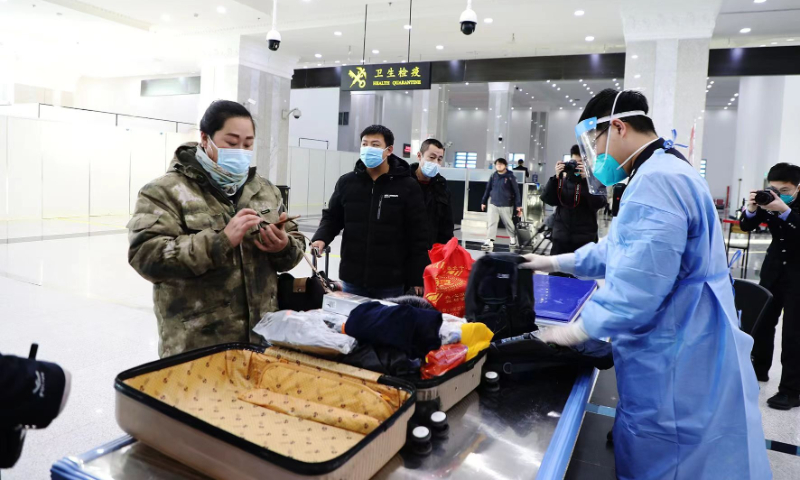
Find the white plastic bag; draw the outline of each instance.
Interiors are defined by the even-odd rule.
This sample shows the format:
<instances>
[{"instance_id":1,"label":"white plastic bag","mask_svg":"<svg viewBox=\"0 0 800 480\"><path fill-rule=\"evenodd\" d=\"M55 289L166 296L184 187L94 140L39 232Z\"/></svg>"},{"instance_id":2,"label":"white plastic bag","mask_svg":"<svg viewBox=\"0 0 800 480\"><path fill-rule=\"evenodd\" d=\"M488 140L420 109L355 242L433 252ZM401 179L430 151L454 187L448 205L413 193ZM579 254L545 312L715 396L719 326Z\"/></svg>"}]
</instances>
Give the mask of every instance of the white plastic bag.
<instances>
[{"instance_id":1,"label":"white plastic bag","mask_svg":"<svg viewBox=\"0 0 800 480\"><path fill-rule=\"evenodd\" d=\"M300 312L288 310L271 313L267 313L254 328L254 332L260 335L271 344L285 347L317 355L332 356L349 353L355 348L356 340L351 337L333 330L326 323L326 319L334 325L341 323L340 316L319 310Z\"/></svg>"},{"instance_id":2,"label":"white plastic bag","mask_svg":"<svg viewBox=\"0 0 800 480\"><path fill-rule=\"evenodd\" d=\"M447 345L461 342L461 325L467 322L465 319L448 314L442 314L443 321L439 331L439 334L442 345Z\"/></svg>"}]
</instances>

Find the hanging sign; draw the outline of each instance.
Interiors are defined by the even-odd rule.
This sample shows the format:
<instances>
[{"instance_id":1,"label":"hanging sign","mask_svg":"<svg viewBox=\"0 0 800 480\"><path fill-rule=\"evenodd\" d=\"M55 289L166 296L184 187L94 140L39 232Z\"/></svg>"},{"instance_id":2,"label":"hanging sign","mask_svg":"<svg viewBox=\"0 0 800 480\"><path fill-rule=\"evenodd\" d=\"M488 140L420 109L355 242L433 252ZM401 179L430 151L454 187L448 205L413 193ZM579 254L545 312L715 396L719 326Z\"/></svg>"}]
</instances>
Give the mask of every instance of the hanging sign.
<instances>
[{"instance_id":1,"label":"hanging sign","mask_svg":"<svg viewBox=\"0 0 800 480\"><path fill-rule=\"evenodd\" d=\"M341 82L341 90L346 91L406 90L421 89L431 89L430 62L409 62L411 63L387 64L389 63L371 65L342 67Z\"/></svg>"}]
</instances>

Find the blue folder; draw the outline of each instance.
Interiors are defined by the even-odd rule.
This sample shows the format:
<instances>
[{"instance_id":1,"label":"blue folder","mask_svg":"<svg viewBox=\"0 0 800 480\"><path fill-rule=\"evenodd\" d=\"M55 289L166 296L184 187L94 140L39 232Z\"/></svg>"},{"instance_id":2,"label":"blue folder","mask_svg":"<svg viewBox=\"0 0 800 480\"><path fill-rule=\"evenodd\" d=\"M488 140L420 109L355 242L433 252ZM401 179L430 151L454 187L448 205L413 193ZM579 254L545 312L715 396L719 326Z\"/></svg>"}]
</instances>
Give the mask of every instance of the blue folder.
<instances>
[{"instance_id":1,"label":"blue folder","mask_svg":"<svg viewBox=\"0 0 800 480\"><path fill-rule=\"evenodd\" d=\"M542 318L559 323L568 323L572 321L598 285L595 280L580 280L572 278L536 274L534 278L534 286L535 310L537 319Z\"/></svg>"}]
</instances>

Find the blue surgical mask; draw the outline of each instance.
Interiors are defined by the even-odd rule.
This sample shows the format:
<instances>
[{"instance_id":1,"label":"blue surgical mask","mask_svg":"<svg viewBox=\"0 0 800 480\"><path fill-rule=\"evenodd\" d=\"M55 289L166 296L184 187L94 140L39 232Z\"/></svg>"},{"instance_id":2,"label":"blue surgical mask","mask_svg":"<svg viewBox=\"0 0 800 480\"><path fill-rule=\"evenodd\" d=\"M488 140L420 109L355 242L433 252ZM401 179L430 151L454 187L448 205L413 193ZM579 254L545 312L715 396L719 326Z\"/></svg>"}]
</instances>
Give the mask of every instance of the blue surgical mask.
<instances>
[{"instance_id":1,"label":"blue surgical mask","mask_svg":"<svg viewBox=\"0 0 800 480\"><path fill-rule=\"evenodd\" d=\"M253 150L226 148L220 148L209 138L209 143L214 147L217 152L217 165L232 174L240 174L249 172L250 167L253 154Z\"/></svg>"},{"instance_id":2,"label":"blue surgical mask","mask_svg":"<svg viewBox=\"0 0 800 480\"><path fill-rule=\"evenodd\" d=\"M209 175L214 183L229 196L233 195L244 185L249 175L250 158L253 151L243 150L251 155L231 155L226 151L231 150L236 152L241 150L235 149L219 149L209 138L209 143L216 148L217 152L218 162L214 162L203 149L198 147L196 153L196 158L201 166ZM221 161L222 159L226 160L224 167ZM235 167L239 171L232 171ZM246 165L243 159L247 158Z\"/></svg>"},{"instance_id":3,"label":"blue surgical mask","mask_svg":"<svg viewBox=\"0 0 800 480\"><path fill-rule=\"evenodd\" d=\"M439 173L439 167L438 163L429 161L423 161L420 167L423 175L428 178L432 178L436 177Z\"/></svg>"},{"instance_id":4,"label":"blue surgical mask","mask_svg":"<svg viewBox=\"0 0 800 480\"><path fill-rule=\"evenodd\" d=\"M787 195L781 194L779 196L784 203L788 205L793 202L795 198L794 194L790 195Z\"/></svg>"},{"instance_id":5,"label":"blue surgical mask","mask_svg":"<svg viewBox=\"0 0 800 480\"><path fill-rule=\"evenodd\" d=\"M624 180L628 175L623 168L634 156L643 150L648 146L658 140L658 137L643 145L629 156L624 162L620 163L612 156L607 153L598 154L596 159L594 168L592 173L598 181L607 187L610 187ZM607 134L606 152L608 152L610 141L611 129Z\"/></svg>"},{"instance_id":6,"label":"blue surgical mask","mask_svg":"<svg viewBox=\"0 0 800 480\"><path fill-rule=\"evenodd\" d=\"M384 149L368 146L362 146L360 150L360 158L367 168L375 168L381 165L384 161L383 157L383 153Z\"/></svg>"}]
</instances>

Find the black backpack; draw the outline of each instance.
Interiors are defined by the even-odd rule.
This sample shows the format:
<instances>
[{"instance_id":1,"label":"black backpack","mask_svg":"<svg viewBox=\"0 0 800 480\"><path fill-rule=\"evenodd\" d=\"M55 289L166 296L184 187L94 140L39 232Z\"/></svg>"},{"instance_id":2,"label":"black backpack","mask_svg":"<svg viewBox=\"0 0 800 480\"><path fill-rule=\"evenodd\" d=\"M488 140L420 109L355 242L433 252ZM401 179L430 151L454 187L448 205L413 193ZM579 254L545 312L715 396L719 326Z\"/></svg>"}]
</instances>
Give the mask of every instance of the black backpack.
<instances>
[{"instance_id":1,"label":"black backpack","mask_svg":"<svg viewBox=\"0 0 800 480\"><path fill-rule=\"evenodd\" d=\"M465 298L467 321L484 323L494 334L494 340L512 337L537 330L535 323L533 288L533 272L529 270L519 270L518 265L524 262L524 258L516 254L497 253L484 255L474 263L469 278Z\"/></svg>"}]
</instances>

